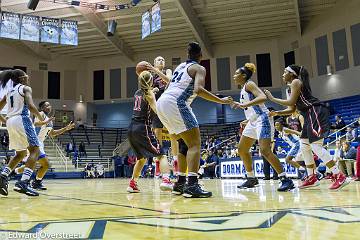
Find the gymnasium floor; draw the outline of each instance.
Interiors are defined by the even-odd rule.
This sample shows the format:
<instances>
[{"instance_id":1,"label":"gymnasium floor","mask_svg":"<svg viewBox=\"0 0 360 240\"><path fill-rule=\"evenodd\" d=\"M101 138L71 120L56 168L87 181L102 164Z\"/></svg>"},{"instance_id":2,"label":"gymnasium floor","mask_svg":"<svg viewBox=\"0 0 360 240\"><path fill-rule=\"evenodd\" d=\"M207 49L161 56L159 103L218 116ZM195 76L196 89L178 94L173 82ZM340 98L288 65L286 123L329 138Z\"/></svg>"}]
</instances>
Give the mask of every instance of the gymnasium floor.
<instances>
[{"instance_id":1,"label":"gymnasium floor","mask_svg":"<svg viewBox=\"0 0 360 240\"><path fill-rule=\"evenodd\" d=\"M125 190L129 181L117 179L102 179L100 180L49 180L45 182L49 189L37 198L31 198L17 193L11 190L7 197L0 197L0 239L16 239L15 230L17 234L40 232L50 234L60 233L65 235L52 235L58 237L65 236L69 239L187 239L197 240L204 239L297 239L359 239L360 229L360 182L353 182L340 191L334 192L327 190L328 183L325 179L317 189L300 190L296 189L291 192L281 193L276 192L277 182L260 180L260 186L253 190L246 190L238 191L235 186L242 180L203 180L203 184L215 195L209 199L189 199L160 192L158 185L158 180L140 180L140 186L143 192L139 194L127 194ZM14 182L10 183L12 189Z\"/></svg>"}]
</instances>

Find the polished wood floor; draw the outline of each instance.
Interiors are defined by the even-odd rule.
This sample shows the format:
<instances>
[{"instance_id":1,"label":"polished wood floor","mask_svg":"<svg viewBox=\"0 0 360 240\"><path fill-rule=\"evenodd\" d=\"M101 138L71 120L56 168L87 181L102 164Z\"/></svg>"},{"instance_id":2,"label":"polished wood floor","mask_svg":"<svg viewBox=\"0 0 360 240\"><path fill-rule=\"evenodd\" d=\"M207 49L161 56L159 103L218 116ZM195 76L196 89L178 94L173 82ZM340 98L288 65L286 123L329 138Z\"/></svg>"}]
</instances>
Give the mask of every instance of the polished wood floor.
<instances>
[{"instance_id":1,"label":"polished wood floor","mask_svg":"<svg viewBox=\"0 0 360 240\"><path fill-rule=\"evenodd\" d=\"M45 182L49 189L36 198L27 197L11 190L8 197L0 197L0 239L15 239L16 234L40 233L67 239L194 239L198 240L221 239L297 239L360 239L360 182L352 182L345 188L339 191L330 191L326 188L330 182L324 179L318 188L303 190L296 189L290 192L282 193L276 192L277 182L271 181L261 181L257 189L237 191L236 186L241 180L202 180L207 189L213 191L213 197L209 199L186 199L181 196L174 196L168 193L160 192L158 180L141 179L139 184L143 193L135 194L129 194L125 191L129 180L111 179L94 180L49 180ZM11 182L11 189L15 183Z\"/></svg>"}]
</instances>

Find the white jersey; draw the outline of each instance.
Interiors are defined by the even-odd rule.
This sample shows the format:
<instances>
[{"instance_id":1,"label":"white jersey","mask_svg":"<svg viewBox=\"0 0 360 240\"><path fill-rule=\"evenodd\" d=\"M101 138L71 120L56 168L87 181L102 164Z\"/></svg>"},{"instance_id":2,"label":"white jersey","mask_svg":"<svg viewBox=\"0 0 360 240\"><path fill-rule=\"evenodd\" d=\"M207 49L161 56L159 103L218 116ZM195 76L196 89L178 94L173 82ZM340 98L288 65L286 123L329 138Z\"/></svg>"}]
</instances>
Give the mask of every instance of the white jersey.
<instances>
[{"instance_id":1,"label":"white jersey","mask_svg":"<svg viewBox=\"0 0 360 240\"><path fill-rule=\"evenodd\" d=\"M190 106L190 105L197 95L193 93L194 87L194 81L195 81L188 73L188 69L191 65L198 64L197 62L193 61L188 61L180 64L175 70L172 76L171 82L170 82L168 87L162 95L166 95L163 97L170 97L175 98L178 104L178 105L183 106L183 105Z\"/></svg>"},{"instance_id":2,"label":"white jersey","mask_svg":"<svg viewBox=\"0 0 360 240\"><path fill-rule=\"evenodd\" d=\"M259 115L266 114L270 113L269 112L269 111L265 105L266 104L258 104L260 105L256 105L249 107L245 108L244 111L247 120L253 121L256 121ZM245 90L246 84L245 84L240 93L240 102L241 104L245 104L249 102L254 99L255 99L255 97L252 93Z\"/></svg>"},{"instance_id":3,"label":"white jersey","mask_svg":"<svg viewBox=\"0 0 360 240\"><path fill-rule=\"evenodd\" d=\"M281 138L288 144L292 147L297 144L300 143L300 140L298 136L293 134L288 134L283 131L281 132L279 132L279 137Z\"/></svg>"},{"instance_id":4,"label":"white jersey","mask_svg":"<svg viewBox=\"0 0 360 240\"><path fill-rule=\"evenodd\" d=\"M19 84L17 84L17 85L9 89L8 90L6 96L7 106L8 104L7 113L7 117L10 118L14 116L18 116L20 115L24 117L29 117L30 119L30 112L28 108L28 106L25 102L24 95L24 89L25 85Z\"/></svg>"},{"instance_id":5,"label":"white jersey","mask_svg":"<svg viewBox=\"0 0 360 240\"><path fill-rule=\"evenodd\" d=\"M36 133L38 137L39 141L41 141L43 143L48 136L49 132L53 129L53 122L51 121L46 124L47 125L43 125L40 127L35 127ZM40 112L40 113L43 117L45 121L49 119L49 118L44 112ZM39 121L40 120L36 117L34 121L35 122Z\"/></svg>"},{"instance_id":6,"label":"white jersey","mask_svg":"<svg viewBox=\"0 0 360 240\"><path fill-rule=\"evenodd\" d=\"M13 81L11 80L9 80L5 86L5 87L0 86L0 101L5 95L6 97L7 92L13 88ZM0 114L6 114L7 112L8 105L7 103L1 111Z\"/></svg>"}]
</instances>

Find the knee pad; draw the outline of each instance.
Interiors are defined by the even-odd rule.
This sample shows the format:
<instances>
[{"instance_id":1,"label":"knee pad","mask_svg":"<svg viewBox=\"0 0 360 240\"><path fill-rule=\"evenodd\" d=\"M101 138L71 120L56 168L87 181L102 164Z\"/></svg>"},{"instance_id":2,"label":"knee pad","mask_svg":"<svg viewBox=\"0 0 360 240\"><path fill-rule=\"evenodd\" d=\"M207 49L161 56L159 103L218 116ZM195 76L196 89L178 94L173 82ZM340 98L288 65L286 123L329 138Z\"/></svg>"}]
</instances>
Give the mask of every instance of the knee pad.
<instances>
[{"instance_id":1,"label":"knee pad","mask_svg":"<svg viewBox=\"0 0 360 240\"><path fill-rule=\"evenodd\" d=\"M177 140L179 144L179 153L180 153L185 156L187 155L188 149L188 148L183 139L178 139L180 140Z\"/></svg>"},{"instance_id":2,"label":"knee pad","mask_svg":"<svg viewBox=\"0 0 360 240\"><path fill-rule=\"evenodd\" d=\"M304 161L307 166L315 164L312 152L311 146L308 139L300 139L300 148L302 155Z\"/></svg>"},{"instance_id":3,"label":"knee pad","mask_svg":"<svg viewBox=\"0 0 360 240\"><path fill-rule=\"evenodd\" d=\"M326 163L332 160L332 158L330 154L323 146L323 141L321 140L318 141L313 143L311 143L311 147L314 153L325 163Z\"/></svg>"}]
</instances>

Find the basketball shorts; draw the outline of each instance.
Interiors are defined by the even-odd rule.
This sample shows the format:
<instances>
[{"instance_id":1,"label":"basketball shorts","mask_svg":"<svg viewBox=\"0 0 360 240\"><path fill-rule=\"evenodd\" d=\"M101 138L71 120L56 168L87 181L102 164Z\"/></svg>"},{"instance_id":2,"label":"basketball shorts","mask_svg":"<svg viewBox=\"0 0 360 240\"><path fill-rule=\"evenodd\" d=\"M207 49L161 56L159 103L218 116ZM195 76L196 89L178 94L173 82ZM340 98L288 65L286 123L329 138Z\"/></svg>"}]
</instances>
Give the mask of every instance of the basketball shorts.
<instances>
[{"instance_id":1,"label":"basketball shorts","mask_svg":"<svg viewBox=\"0 0 360 240\"><path fill-rule=\"evenodd\" d=\"M329 112L328 108L325 108L327 107L320 105L316 105L318 106L313 106L305 112L301 112L301 113L304 118L304 124L302 132L300 138L303 139L309 139L309 142L312 143L325 138L327 137L330 131Z\"/></svg>"},{"instance_id":2,"label":"basketball shorts","mask_svg":"<svg viewBox=\"0 0 360 240\"><path fill-rule=\"evenodd\" d=\"M163 124L170 134L179 134L187 131L191 129L199 127L197 120L193 112L191 107L185 104L179 103L177 102L176 98L171 97L162 95L157 102L157 113L159 118Z\"/></svg>"},{"instance_id":3,"label":"basketball shorts","mask_svg":"<svg viewBox=\"0 0 360 240\"><path fill-rule=\"evenodd\" d=\"M26 149L30 146L40 146L37 135L36 134L34 126L30 118L26 116L17 115L12 117L8 119L6 124L9 136L9 148L10 150L21 151L28 150Z\"/></svg>"},{"instance_id":4,"label":"basketball shorts","mask_svg":"<svg viewBox=\"0 0 360 240\"><path fill-rule=\"evenodd\" d=\"M137 159L146 158L157 157L165 154L164 150L160 147L159 143L154 134L150 126L142 122L139 122L132 120L128 130L128 139L131 147L136 155Z\"/></svg>"},{"instance_id":5,"label":"basketball shorts","mask_svg":"<svg viewBox=\"0 0 360 240\"><path fill-rule=\"evenodd\" d=\"M295 158L299 155L300 155L301 151L300 150L300 142L299 142L295 144L291 147L291 148L287 155L288 158L289 156Z\"/></svg>"},{"instance_id":6,"label":"basketball shorts","mask_svg":"<svg viewBox=\"0 0 360 240\"><path fill-rule=\"evenodd\" d=\"M275 129L274 128L274 123L273 118L268 116L265 112L264 114L259 115L254 121L249 121L244 129L242 133L242 135L250 138L258 140L263 139L269 139L273 140L274 136Z\"/></svg>"},{"instance_id":7,"label":"basketball shorts","mask_svg":"<svg viewBox=\"0 0 360 240\"><path fill-rule=\"evenodd\" d=\"M155 114L152 119L152 127L155 128L163 128L163 125L158 116Z\"/></svg>"}]
</instances>

